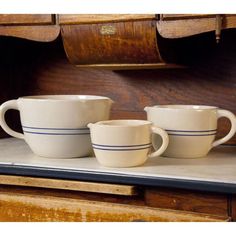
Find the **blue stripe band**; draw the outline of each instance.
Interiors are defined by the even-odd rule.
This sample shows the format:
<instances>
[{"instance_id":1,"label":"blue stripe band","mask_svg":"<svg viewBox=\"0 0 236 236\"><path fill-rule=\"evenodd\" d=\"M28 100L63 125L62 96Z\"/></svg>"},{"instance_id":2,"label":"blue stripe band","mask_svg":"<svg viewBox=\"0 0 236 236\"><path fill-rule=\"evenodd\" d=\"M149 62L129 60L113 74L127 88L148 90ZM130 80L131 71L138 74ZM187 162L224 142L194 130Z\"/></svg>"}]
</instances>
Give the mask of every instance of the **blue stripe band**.
<instances>
[{"instance_id":1,"label":"blue stripe band","mask_svg":"<svg viewBox=\"0 0 236 236\"><path fill-rule=\"evenodd\" d=\"M102 150L109 151L131 151L140 150L149 149L150 147L139 148L131 149L110 149L95 147L93 146L94 149Z\"/></svg>"},{"instance_id":2,"label":"blue stripe band","mask_svg":"<svg viewBox=\"0 0 236 236\"><path fill-rule=\"evenodd\" d=\"M189 133L194 132L198 133L199 131L199 133L204 132L202 133L207 132L216 132L217 130L216 129L212 130L198 130L200 131L192 130L170 130L164 129L168 132L181 132L186 133L184 132L188 133L189 131Z\"/></svg>"},{"instance_id":3,"label":"blue stripe band","mask_svg":"<svg viewBox=\"0 0 236 236\"><path fill-rule=\"evenodd\" d=\"M149 145L150 147L151 143L144 144L134 145L105 145L92 143L92 145L100 147L115 147L113 148L120 147L125 147L123 148L128 147L136 147L145 146Z\"/></svg>"},{"instance_id":4,"label":"blue stripe band","mask_svg":"<svg viewBox=\"0 0 236 236\"><path fill-rule=\"evenodd\" d=\"M45 133L37 132L25 131L24 129L24 133L36 134L45 135L88 135L91 133Z\"/></svg>"},{"instance_id":5,"label":"blue stripe band","mask_svg":"<svg viewBox=\"0 0 236 236\"><path fill-rule=\"evenodd\" d=\"M77 131L82 130L88 130L90 129L85 127L79 128L42 128L36 127L22 126L24 128L29 129L44 130L79 130Z\"/></svg>"},{"instance_id":6,"label":"blue stripe band","mask_svg":"<svg viewBox=\"0 0 236 236\"><path fill-rule=\"evenodd\" d=\"M168 133L168 135L177 136L211 136L216 135L216 133L208 134L176 134Z\"/></svg>"}]
</instances>

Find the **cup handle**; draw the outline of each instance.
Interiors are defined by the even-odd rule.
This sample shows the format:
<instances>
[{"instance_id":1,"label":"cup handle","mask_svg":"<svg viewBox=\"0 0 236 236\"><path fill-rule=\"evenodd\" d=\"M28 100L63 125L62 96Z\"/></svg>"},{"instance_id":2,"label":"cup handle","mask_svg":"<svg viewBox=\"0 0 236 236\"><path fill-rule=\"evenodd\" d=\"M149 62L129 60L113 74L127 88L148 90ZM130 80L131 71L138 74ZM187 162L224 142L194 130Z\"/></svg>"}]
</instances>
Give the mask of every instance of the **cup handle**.
<instances>
[{"instance_id":1,"label":"cup handle","mask_svg":"<svg viewBox=\"0 0 236 236\"><path fill-rule=\"evenodd\" d=\"M4 103L0 106L0 124L3 130L10 135L16 138L23 139L24 139L24 135L23 134L12 130L7 124L5 120L5 114L7 110L12 109L19 110L18 105L18 104L17 100L11 100Z\"/></svg>"},{"instance_id":2,"label":"cup handle","mask_svg":"<svg viewBox=\"0 0 236 236\"><path fill-rule=\"evenodd\" d=\"M217 112L217 118L219 119L221 117L225 117L229 119L231 123L231 128L228 134L224 137L220 139L213 142L212 147L215 147L226 142L233 137L236 131L236 119L235 115L231 112L227 110L225 110L219 109Z\"/></svg>"},{"instance_id":3,"label":"cup handle","mask_svg":"<svg viewBox=\"0 0 236 236\"><path fill-rule=\"evenodd\" d=\"M152 153L147 156L149 157L156 157L161 155L166 149L169 143L169 137L167 133L167 132L160 128L155 126L153 126L151 127L152 133L154 133L160 135L163 141L161 147L159 149Z\"/></svg>"}]
</instances>

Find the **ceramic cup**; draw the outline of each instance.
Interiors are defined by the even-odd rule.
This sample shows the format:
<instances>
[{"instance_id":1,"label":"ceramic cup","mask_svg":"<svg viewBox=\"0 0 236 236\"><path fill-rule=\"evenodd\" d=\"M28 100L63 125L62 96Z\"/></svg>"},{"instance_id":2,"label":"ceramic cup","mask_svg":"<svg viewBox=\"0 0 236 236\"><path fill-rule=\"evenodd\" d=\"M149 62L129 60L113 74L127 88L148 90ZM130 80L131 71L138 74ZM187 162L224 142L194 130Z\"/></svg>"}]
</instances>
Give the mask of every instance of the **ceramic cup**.
<instances>
[{"instance_id":1,"label":"ceramic cup","mask_svg":"<svg viewBox=\"0 0 236 236\"><path fill-rule=\"evenodd\" d=\"M89 129L87 128L87 124L91 122L96 122L100 120L109 119L109 116L112 100L106 97L85 95L47 95L43 96L35 96L21 97L16 100L11 100L6 102L0 106L0 125L11 136L25 140L35 154L43 157L60 158L66 158L87 156L92 153L92 148ZM19 110L22 127L24 134L16 132L9 128L5 121L4 114L8 109L14 109Z\"/></svg>"},{"instance_id":2,"label":"ceramic cup","mask_svg":"<svg viewBox=\"0 0 236 236\"><path fill-rule=\"evenodd\" d=\"M224 143L234 136L236 129L236 119L233 113L229 111L220 109L216 107L212 106L184 105L157 105L159 106L147 107L144 109L147 113L147 119L156 125L166 130L169 136L170 141L168 147L162 156L181 158L194 158L206 156L207 154L212 148ZM231 123L231 131L224 137L215 141L215 136L217 132L217 120L221 117L225 117L229 119ZM161 145L161 141L158 136L154 136L154 145L157 149Z\"/></svg>"},{"instance_id":3,"label":"ceramic cup","mask_svg":"<svg viewBox=\"0 0 236 236\"><path fill-rule=\"evenodd\" d=\"M92 143L96 158L101 165L109 167L129 167L141 165L146 161L148 157L155 157L160 155L164 152L167 147L169 141L168 134L163 130L155 126L153 126L151 122L143 120L112 120L108 121L101 121L94 124L89 124L88 127L90 128L91 136ZM150 154L149 153L152 146L151 140L152 138L152 132L160 136L162 140L162 145L154 152Z\"/></svg>"}]
</instances>

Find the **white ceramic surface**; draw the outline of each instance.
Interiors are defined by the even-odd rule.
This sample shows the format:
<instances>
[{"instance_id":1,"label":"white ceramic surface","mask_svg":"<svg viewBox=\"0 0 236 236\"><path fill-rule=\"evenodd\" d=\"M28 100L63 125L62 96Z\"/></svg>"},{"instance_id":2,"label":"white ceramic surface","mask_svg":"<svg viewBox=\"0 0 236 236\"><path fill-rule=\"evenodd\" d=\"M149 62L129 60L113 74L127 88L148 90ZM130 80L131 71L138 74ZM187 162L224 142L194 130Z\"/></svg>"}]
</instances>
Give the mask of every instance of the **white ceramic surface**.
<instances>
[{"instance_id":1,"label":"white ceramic surface","mask_svg":"<svg viewBox=\"0 0 236 236\"><path fill-rule=\"evenodd\" d=\"M4 165L13 167L25 167L29 170L32 167L51 170L61 171L69 178L73 172L74 174L85 173L90 173L93 175L100 174L102 175L107 174L107 178L112 179L112 176L124 176L136 178L143 178L147 179L152 178L156 178L157 184L160 179L167 179L175 181L180 180L193 181L208 182L218 184L232 184L236 186L236 173L235 169L236 163L236 146L220 146L215 148L209 153L208 158L188 159L162 158L164 157L150 158L143 164L145 165L129 168L111 168L105 167L99 164L95 157L63 159L55 159L43 158L33 154L26 143L20 139L10 138L0 139L0 165Z\"/></svg>"},{"instance_id":2,"label":"white ceramic surface","mask_svg":"<svg viewBox=\"0 0 236 236\"><path fill-rule=\"evenodd\" d=\"M113 120L109 121L101 121L94 124L89 124L88 126L91 132L91 137L92 143L96 158L101 165L111 167L129 167L141 165L146 162L148 157L155 157L160 155L164 152L167 147L169 140L167 133L163 130L155 126L152 126L151 122L143 120ZM151 139L152 133L154 133L160 136L162 140L162 145L153 153L149 154L152 143Z\"/></svg>"},{"instance_id":3,"label":"white ceramic surface","mask_svg":"<svg viewBox=\"0 0 236 236\"><path fill-rule=\"evenodd\" d=\"M91 154L92 149L89 130L86 125L91 122L96 122L100 120L109 119L109 115L112 102L109 98L100 96L82 95L46 95L44 96L34 96L22 97L16 100L8 101L1 105L0 110L0 124L5 131L11 136L25 140L35 154L45 157L58 158L66 158L87 156ZM12 130L7 125L4 117L5 112L10 109L15 109L20 111L20 116L22 127L24 134L19 133Z\"/></svg>"},{"instance_id":4,"label":"white ceramic surface","mask_svg":"<svg viewBox=\"0 0 236 236\"><path fill-rule=\"evenodd\" d=\"M170 141L168 147L162 156L181 158L194 158L206 156L212 148L226 142L233 137L236 131L236 119L233 113L229 111L220 109L216 107L210 106L184 105L158 105L160 106L146 107L144 109L147 113L147 119L168 132ZM217 132L217 120L221 117L225 117L229 119L231 123L231 131L224 137L215 141L215 135ZM154 144L157 149L161 145L161 141L158 136L154 136Z\"/></svg>"}]
</instances>

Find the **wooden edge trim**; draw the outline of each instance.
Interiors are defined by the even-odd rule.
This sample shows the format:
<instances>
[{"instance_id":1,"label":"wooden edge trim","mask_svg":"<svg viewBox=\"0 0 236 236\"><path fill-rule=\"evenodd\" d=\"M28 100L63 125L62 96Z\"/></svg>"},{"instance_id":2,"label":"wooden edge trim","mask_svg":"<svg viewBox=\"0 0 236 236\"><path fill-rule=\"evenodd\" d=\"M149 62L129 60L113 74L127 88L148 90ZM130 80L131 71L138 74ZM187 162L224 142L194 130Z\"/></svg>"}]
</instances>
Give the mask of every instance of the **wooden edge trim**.
<instances>
[{"instance_id":1,"label":"wooden edge trim","mask_svg":"<svg viewBox=\"0 0 236 236\"><path fill-rule=\"evenodd\" d=\"M11 185L31 187L47 188L56 189L69 190L100 193L119 195L133 196L138 194L138 190L136 186L128 185L111 184L103 183L87 182L81 181L67 180L59 179L41 178L21 176L5 175L0 175L0 185Z\"/></svg>"},{"instance_id":2,"label":"wooden edge trim","mask_svg":"<svg viewBox=\"0 0 236 236\"><path fill-rule=\"evenodd\" d=\"M160 14L160 19L163 20L167 21L172 20L178 20L191 19L208 18L212 18L216 16L216 14Z\"/></svg>"},{"instance_id":3,"label":"wooden edge trim","mask_svg":"<svg viewBox=\"0 0 236 236\"><path fill-rule=\"evenodd\" d=\"M67 25L68 24L89 24L104 23L108 23L129 21L146 20L152 20L157 18L155 14L93 14L95 15L89 14L84 14L70 15L58 14L59 24Z\"/></svg>"},{"instance_id":4,"label":"wooden edge trim","mask_svg":"<svg viewBox=\"0 0 236 236\"><path fill-rule=\"evenodd\" d=\"M55 16L55 14L0 14L1 19L0 21L0 25L3 26L23 26L44 25L50 25L54 24L54 22L53 20Z\"/></svg>"},{"instance_id":5,"label":"wooden edge trim","mask_svg":"<svg viewBox=\"0 0 236 236\"><path fill-rule=\"evenodd\" d=\"M169 69L182 68L186 68L186 66L174 64L162 63L148 63L146 64L99 64L81 65L76 65L76 67L83 68L87 68L102 69L121 70L127 70L136 69L134 70L141 69Z\"/></svg>"}]
</instances>

